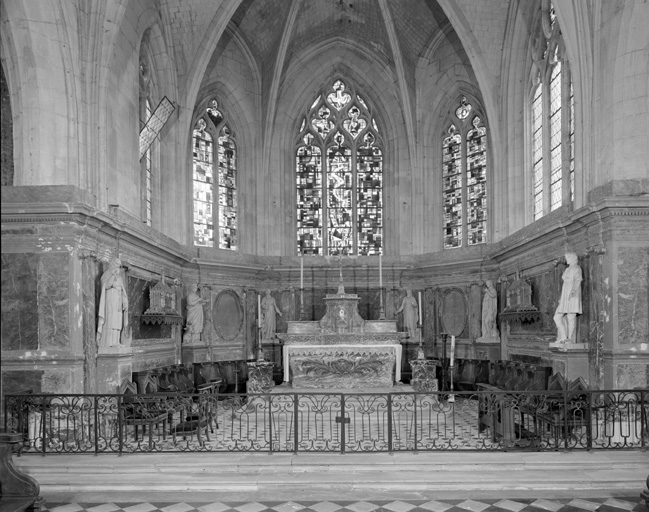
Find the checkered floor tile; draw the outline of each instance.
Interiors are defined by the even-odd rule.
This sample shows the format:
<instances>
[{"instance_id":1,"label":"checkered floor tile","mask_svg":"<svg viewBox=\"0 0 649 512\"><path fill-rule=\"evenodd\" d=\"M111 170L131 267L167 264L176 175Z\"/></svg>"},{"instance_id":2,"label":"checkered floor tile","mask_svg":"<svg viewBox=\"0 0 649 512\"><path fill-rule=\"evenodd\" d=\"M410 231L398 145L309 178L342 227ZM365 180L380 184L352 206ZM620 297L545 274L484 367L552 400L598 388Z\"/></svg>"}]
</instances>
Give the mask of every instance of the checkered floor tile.
<instances>
[{"instance_id":1,"label":"checkered floor tile","mask_svg":"<svg viewBox=\"0 0 649 512\"><path fill-rule=\"evenodd\" d=\"M46 503L42 510L52 512L538 512L542 511L551 512L648 512L642 498L638 497L553 499L501 499L412 500L340 501L289 501L255 502L219 502L201 503L167 502L127 503L120 502L106 503Z\"/></svg>"}]
</instances>

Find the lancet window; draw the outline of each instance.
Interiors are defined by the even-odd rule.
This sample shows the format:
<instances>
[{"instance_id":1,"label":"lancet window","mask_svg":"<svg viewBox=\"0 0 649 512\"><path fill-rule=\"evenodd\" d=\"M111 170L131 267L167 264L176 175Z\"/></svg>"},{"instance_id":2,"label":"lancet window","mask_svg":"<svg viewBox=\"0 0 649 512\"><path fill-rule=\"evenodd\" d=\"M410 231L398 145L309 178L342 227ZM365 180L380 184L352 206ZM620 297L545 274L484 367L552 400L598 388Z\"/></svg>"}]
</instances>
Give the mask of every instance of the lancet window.
<instances>
[{"instance_id":1,"label":"lancet window","mask_svg":"<svg viewBox=\"0 0 649 512\"><path fill-rule=\"evenodd\" d=\"M216 99L211 99L202 116L196 122L193 132L194 231L194 245L199 246L237 250L237 150L234 136Z\"/></svg>"},{"instance_id":2,"label":"lancet window","mask_svg":"<svg viewBox=\"0 0 649 512\"><path fill-rule=\"evenodd\" d=\"M574 171L575 167L574 146L574 95L568 60L565 57L565 48L558 21L553 6L548 0L543 0L536 24L536 39L534 45L535 59L530 99L532 196L533 212L533 219L536 220L565 204L569 204L574 198Z\"/></svg>"},{"instance_id":3,"label":"lancet window","mask_svg":"<svg viewBox=\"0 0 649 512\"><path fill-rule=\"evenodd\" d=\"M365 101L348 82L338 79L323 88L303 118L296 145L297 235L297 253L301 255L377 255L383 252L383 141L377 123Z\"/></svg>"},{"instance_id":4,"label":"lancet window","mask_svg":"<svg viewBox=\"0 0 649 512\"><path fill-rule=\"evenodd\" d=\"M487 176L488 166L487 129L481 117L475 113L473 105L463 96L442 139L443 220L444 248L448 249L487 243Z\"/></svg>"}]
</instances>

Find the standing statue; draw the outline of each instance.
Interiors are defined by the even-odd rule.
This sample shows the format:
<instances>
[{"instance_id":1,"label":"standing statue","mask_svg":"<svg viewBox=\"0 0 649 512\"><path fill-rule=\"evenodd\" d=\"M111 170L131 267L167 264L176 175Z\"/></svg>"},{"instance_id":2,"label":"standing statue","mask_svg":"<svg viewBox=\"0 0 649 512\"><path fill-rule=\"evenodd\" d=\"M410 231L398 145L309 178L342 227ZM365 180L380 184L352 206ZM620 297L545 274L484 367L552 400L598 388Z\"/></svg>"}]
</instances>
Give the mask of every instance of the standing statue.
<instances>
[{"instance_id":1,"label":"standing statue","mask_svg":"<svg viewBox=\"0 0 649 512\"><path fill-rule=\"evenodd\" d=\"M199 296L198 291L198 286L195 284L191 284L186 299L186 309L187 315L184 339L182 340L186 343L190 343L194 341L199 341L204 327L204 318L203 305L206 301Z\"/></svg>"},{"instance_id":2,"label":"standing statue","mask_svg":"<svg viewBox=\"0 0 649 512\"><path fill-rule=\"evenodd\" d=\"M275 338L276 330L276 314L283 316L274 299L271 294L271 291L267 289L264 297L261 301L261 340L271 340Z\"/></svg>"},{"instance_id":3,"label":"standing statue","mask_svg":"<svg viewBox=\"0 0 649 512\"><path fill-rule=\"evenodd\" d=\"M108 267L101 277L101 292L99 304L97 332L97 341L98 347L108 347L119 346L122 331L127 329L128 325L128 297L126 288L122 277L121 268L121 260L118 258L113 258L110 262Z\"/></svg>"},{"instance_id":4,"label":"standing statue","mask_svg":"<svg viewBox=\"0 0 649 512\"><path fill-rule=\"evenodd\" d=\"M482 315L481 324L482 334L479 340L484 341L499 340L499 332L496 325L497 307L497 291L494 282L488 279L485 283L486 287L484 292L482 306Z\"/></svg>"},{"instance_id":5,"label":"standing statue","mask_svg":"<svg viewBox=\"0 0 649 512\"><path fill-rule=\"evenodd\" d=\"M409 338L415 339L417 334L418 310L418 305L416 300L412 295L412 291L407 288L406 294L399 309L395 313L399 313L403 311L403 320L404 326Z\"/></svg>"},{"instance_id":6,"label":"standing statue","mask_svg":"<svg viewBox=\"0 0 649 512\"><path fill-rule=\"evenodd\" d=\"M568 266L563 273L562 277L563 283L559 303L553 318L557 327L557 343L575 343L576 321L576 315L582 313L581 288L581 283L583 279L581 267L578 264L578 258L576 253L572 252L567 252L565 256Z\"/></svg>"}]
</instances>

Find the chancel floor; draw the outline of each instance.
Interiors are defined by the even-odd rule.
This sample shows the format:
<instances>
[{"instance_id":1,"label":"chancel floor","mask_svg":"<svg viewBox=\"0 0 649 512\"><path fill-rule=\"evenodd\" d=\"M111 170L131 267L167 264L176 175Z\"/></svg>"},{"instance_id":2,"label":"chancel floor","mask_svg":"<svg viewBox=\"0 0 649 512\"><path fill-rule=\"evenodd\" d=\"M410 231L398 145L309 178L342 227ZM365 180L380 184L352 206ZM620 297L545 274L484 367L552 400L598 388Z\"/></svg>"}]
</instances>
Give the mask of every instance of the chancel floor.
<instances>
[{"instance_id":1,"label":"chancel floor","mask_svg":"<svg viewBox=\"0 0 649 512\"><path fill-rule=\"evenodd\" d=\"M67 503L47 503L43 509L53 512L421 512L534 512L538 511L551 512L613 512L648 511L643 501L639 496L623 496L607 498L570 498L552 499L548 498L470 499L410 500L369 500L365 501L345 500L315 501L304 500L290 501L266 501L196 502L192 501L164 502L155 501L147 502Z\"/></svg>"}]
</instances>

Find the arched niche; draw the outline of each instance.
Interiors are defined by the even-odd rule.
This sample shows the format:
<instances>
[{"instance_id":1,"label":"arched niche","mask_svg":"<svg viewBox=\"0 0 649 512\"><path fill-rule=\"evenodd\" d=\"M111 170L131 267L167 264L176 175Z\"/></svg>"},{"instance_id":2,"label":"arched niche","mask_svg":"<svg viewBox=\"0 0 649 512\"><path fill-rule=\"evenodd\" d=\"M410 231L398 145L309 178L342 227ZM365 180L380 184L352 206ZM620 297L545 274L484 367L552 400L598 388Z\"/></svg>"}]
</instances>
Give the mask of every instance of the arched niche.
<instances>
[{"instance_id":1,"label":"arched niche","mask_svg":"<svg viewBox=\"0 0 649 512\"><path fill-rule=\"evenodd\" d=\"M220 292L215 299L212 308L214 328L219 338L230 341L235 339L242 333L243 321L243 308L239 295L233 290L228 289Z\"/></svg>"}]
</instances>

